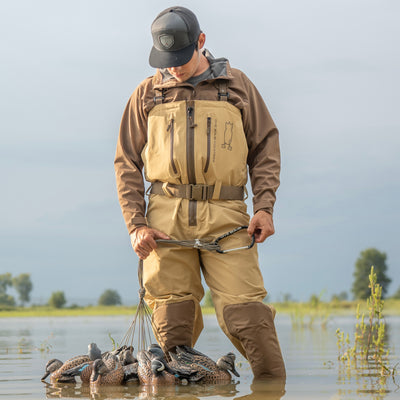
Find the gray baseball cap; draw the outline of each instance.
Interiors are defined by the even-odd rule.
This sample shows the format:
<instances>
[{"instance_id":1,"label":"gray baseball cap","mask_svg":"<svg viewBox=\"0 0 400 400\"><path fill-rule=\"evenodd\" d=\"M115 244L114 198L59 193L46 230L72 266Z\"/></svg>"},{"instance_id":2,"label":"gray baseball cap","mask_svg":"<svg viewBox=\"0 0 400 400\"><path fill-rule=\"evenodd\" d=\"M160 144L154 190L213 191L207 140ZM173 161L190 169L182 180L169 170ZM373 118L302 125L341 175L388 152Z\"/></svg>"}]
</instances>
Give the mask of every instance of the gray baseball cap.
<instances>
[{"instance_id":1,"label":"gray baseball cap","mask_svg":"<svg viewBox=\"0 0 400 400\"><path fill-rule=\"evenodd\" d=\"M188 9L183 7L170 7L160 13L153 22L151 27L151 31L153 38L153 46L149 58L149 62L152 67L159 68L167 68L179 66L186 64L192 58L201 30L197 19L194 13Z\"/></svg>"}]
</instances>

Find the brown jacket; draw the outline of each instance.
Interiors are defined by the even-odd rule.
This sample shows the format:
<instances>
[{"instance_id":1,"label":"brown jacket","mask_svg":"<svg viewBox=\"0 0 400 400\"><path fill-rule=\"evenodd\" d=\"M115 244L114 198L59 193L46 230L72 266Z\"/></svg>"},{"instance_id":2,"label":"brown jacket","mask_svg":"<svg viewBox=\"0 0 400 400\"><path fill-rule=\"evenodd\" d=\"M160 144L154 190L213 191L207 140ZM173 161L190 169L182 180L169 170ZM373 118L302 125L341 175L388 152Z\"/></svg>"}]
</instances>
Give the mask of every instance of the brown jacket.
<instances>
[{"instance_id":1,"label":"brown jacket","mask_svg":"<svg viewBox=\"0 0 400 400\"><path fill-rule=\"evenodd\" d=\"M213 100L218 101L218 93L215 82L221 79L228 82L229 102L238 108L242 112L243 125L246 136L248 148L248 163L253 195L254 213L262 209L272 214L275 198L275 193L279 185L280 161L280 155L278 131L261 96L256 88L244 73L231 67L226 59L214 59L210 54L206 52L214 78L200 83L195 87L185 82L179 83L172 78L166 71L157 70L155 75L144 80L136 89L130 98L124 112L121 123L115 158L115 167L118 195L123 214L129 233L132 233L137 226L146 225L145 210L146 206L144 197L143 162L141 154L147 139L147 119L149 111L155 106L154 97L160 95L159 91L153 90L164 88L164 102L170 102L182 100Z\"/></svg>"}]
</instances>

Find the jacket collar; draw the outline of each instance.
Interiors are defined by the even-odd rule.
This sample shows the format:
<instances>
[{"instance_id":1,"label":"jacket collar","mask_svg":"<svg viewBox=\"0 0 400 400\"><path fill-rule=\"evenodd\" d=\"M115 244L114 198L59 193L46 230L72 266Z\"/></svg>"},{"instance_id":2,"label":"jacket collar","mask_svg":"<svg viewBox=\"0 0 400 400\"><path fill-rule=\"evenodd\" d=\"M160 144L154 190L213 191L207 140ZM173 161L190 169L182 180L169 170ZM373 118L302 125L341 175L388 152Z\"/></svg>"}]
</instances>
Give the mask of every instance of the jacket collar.
<instances>
[{"instance_id":1,"label":"jacket collar","mask_svg":"<svg viewBox=\"0 0 400 400\"><path fill-rule=\"evenodd\" d=\"M202 52L209 62L212 73L212 78L207 80L211 81L218 79L222 79L229 80L233 78L231 68L229 62L226 58L214 58L212 54L206 49ZM155 88L163 88L185 86L191 86L189 83L185 82L180 83L176 81L168 71L167 69L158 69L153 77L153 84Z\"/></svg>"}]
</instances>

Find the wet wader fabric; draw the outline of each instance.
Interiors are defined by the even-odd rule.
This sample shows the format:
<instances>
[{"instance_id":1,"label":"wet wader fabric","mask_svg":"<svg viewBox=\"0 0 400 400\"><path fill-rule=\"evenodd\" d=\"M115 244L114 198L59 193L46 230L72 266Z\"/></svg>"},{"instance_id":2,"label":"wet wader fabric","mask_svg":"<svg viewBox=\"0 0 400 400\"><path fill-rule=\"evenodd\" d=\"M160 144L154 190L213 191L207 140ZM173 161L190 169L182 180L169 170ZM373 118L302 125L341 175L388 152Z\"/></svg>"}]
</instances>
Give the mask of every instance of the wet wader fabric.
<instances>
[{"instance_id":1,"label":"wet wader fabric","mask_svg":"<svg viewBox=\"0 0 400 400\"><path fill-rule=\"evenodd\" d=\"M247 179L247 146L240 111L226 101L181 101L156 105L149 114L147 143L142 152L146 179L151 182L163 182L164 194L151 194L147 214L148 226L162 231L175 240L189 240L198 239L211 240L239 226L248 225L249 219L244 200L220 200L221 187L244 187ZM257 248L225 254L161 244L156 248L145 261L143 275L147 302L154 311L153 318L166 351L180 344L195 344L203 327L200 304L204 292L201 282L201 270L211 291L218 321L224 332L241 353L253 364L254 350L251 343L265 339L258 334L247 343L237 329L231 329L236 320L224 316L224 307L243 304L250 304L249 312L259 317L258 307L266 295L258 262ZM207 200L197 200L172 196L167 184L179 185L184 184L213 185L213 197ZM242 231L230 237L228 247L240 247L249 241L247 231ZM276 336L272 319L263 334ZM269 357L269 350L260 345L264 357Z\"/></svg>"},{"instance_id":2,"label":"wet wader fabric","mask_svg":"<svg viewBox=\"0 0 400 400\"><path fill-rule=\"evenodd\" d=\"M252 361L250 364L255 378L261 378L282 377L286 374L280 347L274 324L274 312L266 305L262 303L246 303L229 305L224 308L224 319L230 334L240 341L246 353L246 358Z\"/></svg>"}]
</instances>

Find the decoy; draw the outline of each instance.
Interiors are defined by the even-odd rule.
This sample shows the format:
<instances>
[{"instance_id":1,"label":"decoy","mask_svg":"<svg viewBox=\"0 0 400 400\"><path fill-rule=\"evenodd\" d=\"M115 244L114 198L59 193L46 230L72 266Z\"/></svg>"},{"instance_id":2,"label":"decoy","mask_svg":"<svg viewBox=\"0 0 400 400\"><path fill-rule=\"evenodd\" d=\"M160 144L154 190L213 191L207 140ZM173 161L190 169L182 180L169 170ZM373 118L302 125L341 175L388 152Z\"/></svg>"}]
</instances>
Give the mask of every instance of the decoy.
<instances>
[{"instance_id":1,"label":"decoy","mask_svg":"<svg viewBox=\"0 0 400 400\"><path fill-rule=\"evenodd\" d=\"M91 387L101 386L108 385L121 385L124 380L124 372L123 367L119 361L116 361L114 369L110 370L102 359L98 359L93 362L92 367L92 371L90 379L90 383Z\"/></svg>"},{"instance_id":2,"label":"decoy","mask_svg":"<svg viewBox=\"0 0 400 400\"><path fill-rule=\"evenodd\" d=\"M75 382L75 378L72 376L64 376L63 372L87 362L97 359L101 357L101 352L95 343L88 344L88 355L82 355L76 356L64 362L57 359L52 359L47 362L45 369L45 373L41 380L45 380L50 374L50 382Z\"/></svg>"},{"instance_id":3,"label":"decoy","mask_svg":"<svg viewBox=\"0 0 400 400\"><path fill-rule=\"evenodd\" d=\"M220 358L215 362L208 356L188 346L176 346L176 353L170 353L171 360L170 365L173 369L181 365L185 365L191 369L192 373L188 381L201 381L207 383L226 383L231 381L232 377L228 371L239 377L240 376L236 370L234 364L236 356L231 352Z\"/></svg>"}]
</instances>

